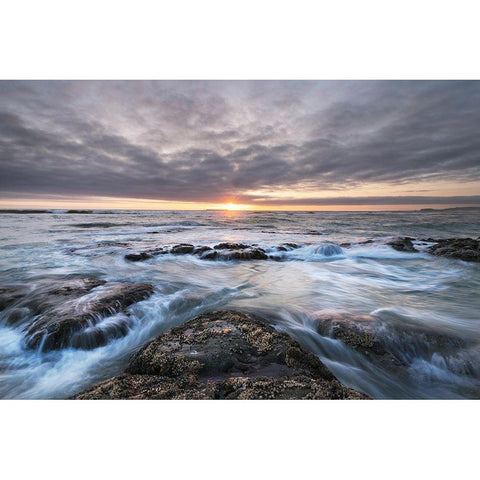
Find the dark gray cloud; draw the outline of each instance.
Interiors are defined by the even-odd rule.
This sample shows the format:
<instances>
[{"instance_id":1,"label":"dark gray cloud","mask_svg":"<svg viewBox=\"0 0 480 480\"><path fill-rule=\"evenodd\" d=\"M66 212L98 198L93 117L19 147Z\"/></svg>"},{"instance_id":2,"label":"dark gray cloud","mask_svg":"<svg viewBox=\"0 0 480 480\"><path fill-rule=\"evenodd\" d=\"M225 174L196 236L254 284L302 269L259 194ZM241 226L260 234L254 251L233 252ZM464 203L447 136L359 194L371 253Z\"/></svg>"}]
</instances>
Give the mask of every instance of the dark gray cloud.
<instances>
[{"instance_id":1,"label":"dark gray cloud","mask_svg":"<svg viewBox=\"0 0 480 480\"><path fill-rule=\"evenodd\" d=\"M399 197L406 203L445 203L431 185L447 181L459 191L448 191L449 203L478 203L478 197L466 198L461 189L462 182L480 182L480 82L439 81L305 82L276 81L260 82L127 81L43 82L2 81L0 86L0 194L2 198L42 195L103 196L147 199L222 202L228 199L260 204L325 205L329 202L346 203L336 197L350 197L349 203L365 204L365 199L348 193L365 185L387 184L398 189L389 201L370 192L370 203L397 203ZM310 199L266 197L253 191L280 191L286 189L312 193ZM427 193L425 197L415 195L405 198L411 191ZM397 194L403 184L404 192Z\"/></svg>"}]
</instances>

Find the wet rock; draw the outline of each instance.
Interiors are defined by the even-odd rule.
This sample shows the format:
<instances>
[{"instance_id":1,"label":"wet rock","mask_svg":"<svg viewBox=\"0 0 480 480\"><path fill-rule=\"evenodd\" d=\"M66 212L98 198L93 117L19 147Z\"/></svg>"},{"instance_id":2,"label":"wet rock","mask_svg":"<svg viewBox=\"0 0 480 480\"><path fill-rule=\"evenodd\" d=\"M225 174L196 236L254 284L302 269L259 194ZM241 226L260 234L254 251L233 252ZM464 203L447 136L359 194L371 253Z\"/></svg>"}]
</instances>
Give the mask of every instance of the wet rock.
<instances>
[{"instance_id":1,"label":"wet rock","mask_svg":"<svg viewBox=\"0 0 480 480\"><path fill-rule=\"evenodd\" d=\"M142 261L147 260L153 258L153 255L149 253L145 252L140 252L142 253L135 253L127 254L125 255L125 259L132 262Z\"/></svg>"},{"instance_id":2,"label":"wet rock","mask_svg":"<svg viewBox=\"0 0 480 480\"><path fill-rule=\"evenodd\" d=\"M376 319L369 315L353 315L331 314L324 314L316 318L317 332L324 336L328 336L340 340L354 349L363 353L372 352L376 354L382 355L387 352L382 341L378 336L376 328Z\"/></svg>"},{"instance_id":3,"label":"wet rock","mask_svg":"<svg viewBox=\"0 0 480 480\"><path fill-rule=\"evenodd\" d=\"M454 238L450 239L438 240L438 244L429 247L427 251L432 254L438 256L442 256L450 258L455 258L470 262L480 262L480 241L470 238Z\"/></svg>"},{"instance_id":4,"label":"wet rock","mask_svg":"<svg viewBox=\"0 0 480 480\"><path fill-rule=\"evenodd\" d=\"M133 262L144 261L156 257L154 256L170 253L162 247L148 250L141 252L136 252L127 254L124 256L125 260Z\"/></svg>"},{"instance_id":5,"label":"wet rock","mask_svg":"<svg viewBox=\"0 0 480 480\"><path fill-rule=\"evenodd\" d=\"M190 244L178 244L180 245L176 245L171 249L171 253L177 255L185 254L189 254L193 252L194 248L194 246Z\"/></svg>"},{"instance_id":6,"label":"wet rock","mask_svg":"<svg viewBox=\"0 0 480 480\"><path fill-rule=\"evenodd\" d=\"M0 287L0 311L2 311L23 297L28 293L28 289L24 286L20 285L9 285Z\"/></svg>"},{"instance_id":7,"label":"wet rock","mask_svg":"<svg viewBox=\"0 0 480 480\"><path fill-rule=\"evenodd\" d=\"M268 256L263 249L258 247L250 248L243 250L239 250L233 251L226 253L222 253L219 257L225 260L267 260Z\"/></svg>"},{"instance_id":8,"label":"wet rock","mask_svg":"<svg viewBox=\"0 0 480 480\"><path fill-rule=\"evenodd\" d=\"M221 249L217 249L209 251L204 252L201 256L202 259L207 260L225 260L223 261L232 260L267 260L269 257L262 248L258 247L249 247L244 249L235 249L231 250Z\"/></svg>"},{"instance_id":9,"label":"wet rock","mask_svg":"<svg viewBox=\"0 0 480 480\"><path fill-rule=\"evenodd\" d=\"M284 243L278 247L276 248L280 251L291 251L291 250L299 248L299 247L297 244L293 243Z\"/></svg>"},{"instance_id":10,"label":"wet rock","mask_svg":"<svg viewBox=\"0 0 480 480\"><path fill-rule=\"evenodd\" d=\"M235 250L246 249L252 246L250 245L235 243L221 243L214 246L214 249L219 250L224 250L226 249L231 250Z\"/></svg>"},{"instance_id":11,"label":"wet rock","mask_svg":"<svg viewBox=\"0 0 480 480\"><path fill-rule=\"evenodd\" d=\"M74 397L81 399L131 399L135 398L150 399L360 399L368 397L341 385L316 356L303 350L298 343L285 334L279 332L254 315L228 311L219 311L201 315L151 341L132 357L124 374L105 381Z\"/></svg>"},{"instance_id":12,"label":"wet rock","mask_svg":"<svg viewBox=\"0 0 480 480\"><path fill-rule=\"evenodd\" d=\"M202 246L198 247L195 247L195 248L192 253L195 255L203 255L205 252L212 251L212 248L208 246Z\"/></svg>"},{"instance_id":13,"label":"wet rock","mask_svg":"<svg viewBox=\"0 0 480 480\"><path fill-rule=\"evenodd\" d=\"M409 237L405 237L401 238L398 238L392 241L386 243L389 245L393 248L398 251L407 252L416 252L418 251L414 246L412 242L413 238Z\"/></svg>"},{"instance_id":14,"label":"wet rock","mask_svg":"<svg viewBox=\"0 0 480 480\"><path fill-rule=\"evenodd\" d=\"M209 250L211 251L207 251L202 254L201 253L201 258L205 260L215 260L218 258L219 254L219 252L214 250Z\"/></svg>"},{"instance_id":15,"label":"wet rock","mask_svg":"<svg viewBox=\"0 0 480 480\"><path fill-rule=\"evenodd\" d=\"M113 338L117 338L126 334L130 324L130 320L124 309L135 303L145 299L153 293L153 285L141 283L107 282L95 279L81 279L48 289L40 289L27 296L18 306L29 309L35 320L25 328L25 340L27 348L45 351L56 350L68 347L84 349L91 349L105 344Z\"/></svg>"},{"instance_id":16,"label":"wet rock","mask_svg":"<svg viewBox=\"0 0 480 480\"><path fill-rule=\"evenodd\" d=\"M406 375L408 366L414 361L422 358L429 361L434 354L442 356L446 359L454 357L460 352L470 345L466 340L449 333L436 330L428 326L407 322L403 319L384 321L380 318L370 315L359 315L323 313L319 312L315 322L316 330L320 335L330 337L341 341L357 352L368 357L370 361L387 370L395 370L397 375ZM469 370L467 366L464 370Z\"/></svg>"},{"instance_id":17,"label":"wet rock","mask_svg":"<svg viewBox=\"0 0 480 480\"><path fill-rule=\"evenodd\" d=\"M106 281L94 278L78 278L64 279L60 280L51 278L52 279L46 279L36 284L30 289L22 289L21 293L15 302L15 307L20 308L26 308L31 312L31 316L40 315L48 310L75 298L78 298L89 293L93 289L105 284Z\"/></svg>"}]
</instances>

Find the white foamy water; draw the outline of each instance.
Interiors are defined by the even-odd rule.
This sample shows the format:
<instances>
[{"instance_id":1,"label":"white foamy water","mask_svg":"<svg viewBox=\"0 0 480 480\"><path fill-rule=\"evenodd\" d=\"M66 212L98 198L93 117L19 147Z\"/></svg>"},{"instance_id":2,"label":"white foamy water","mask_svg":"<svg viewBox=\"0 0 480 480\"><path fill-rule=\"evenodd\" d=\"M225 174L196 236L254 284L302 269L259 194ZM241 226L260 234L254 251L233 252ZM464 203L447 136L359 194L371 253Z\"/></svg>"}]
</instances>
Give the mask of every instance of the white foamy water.
<instances>
[{"instance_id":1,"label":"white foamy water","mask_svg":"<svg viewBox=\"0 0 480 480\"><path fill-rule=\"evenodd\" d=\"M399 252L384 244L392 236L411 236L417 238L477 237L480 233L480 217L477 212L365 213L219 212L134 212L79 214L0 214L0 287L13 286L31 289L50 280L92 277L114 282L147 282L154 285L155 292L150 298L129 307L128 334L94 350L65 349L47 352L26 349L24 328L35 319L28 312L13 326L7 323L10 307L0 313L0 398L65 398L124 370L130 354L160 333L202 312L229 308L259 313L279 329L286 331L318 356L342 382L377 398L475 398L480 396L480 265L418 253ZM374 315L389 335L390 346L406 367L393 372L335 339L317 334L314 327L318 312ZM125 254L181 243L212 246L223 241L258 245L282 260L208 261L192 255L160 255L142 262L129 262L124 259ZM451 352L427 337L397 334L404 326L427 327L438 334L466 340L469 346ZM101 327L107 329L112 323L126 319L119 315L103 319ZM287 242L298 244L301 248L280 252L277 247Z\"/></svg>"}]
</instances>

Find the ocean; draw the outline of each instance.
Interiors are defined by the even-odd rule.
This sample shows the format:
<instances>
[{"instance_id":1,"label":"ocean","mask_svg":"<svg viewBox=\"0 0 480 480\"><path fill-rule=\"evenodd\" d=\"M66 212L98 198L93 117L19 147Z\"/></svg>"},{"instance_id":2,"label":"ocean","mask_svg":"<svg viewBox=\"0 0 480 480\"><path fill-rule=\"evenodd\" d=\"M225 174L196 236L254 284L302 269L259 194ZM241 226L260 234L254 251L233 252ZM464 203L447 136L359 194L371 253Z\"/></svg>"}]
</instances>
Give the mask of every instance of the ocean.
<instances>
[{"instance_id":1,"label":"ocean","mask_svg":"<svg viewBox=\"0 0 480 480\"><path fill-rule=\"evenodd\" d=\"M342 383L376 398L476 398L480 397L480 264L433 256L426 252L432 238L467 237L477 238L480 234L480 212L473 210L407 212L264 212L242 211L101 211L89 213L0 213L0 287L7 294L19 287L33 292L38 286L63 279L90 278L119 282L149 282L156 289L152 296L128 307L129 319L128 331L120 338L113 338L106 345L88 350L69 348L51 351L26 348L24 331L36 316L26 309L22 310L20 321L9 322L15 302L0 312L0 398L66 398L123 371L131 354L152 338L200 313L221 309L232 309L259 314L279 330L286 332L319 357ZM382 363L315 329L317 316L326 315L369 315L376 319L375 328L382 329L400 363L398 368L388 368ZM269 254L277 253L277 260L206 260L194 255L158 255L139 262L125 260L125 254L184 243L212 247L220 242L256 244ZM397 251L385 243L398 236L415 238L416 253ZM437 336L458 339L458 348L445 347ZM279 249L282 245L292 243L299 248Z\"/></svg>"}]
</instances>

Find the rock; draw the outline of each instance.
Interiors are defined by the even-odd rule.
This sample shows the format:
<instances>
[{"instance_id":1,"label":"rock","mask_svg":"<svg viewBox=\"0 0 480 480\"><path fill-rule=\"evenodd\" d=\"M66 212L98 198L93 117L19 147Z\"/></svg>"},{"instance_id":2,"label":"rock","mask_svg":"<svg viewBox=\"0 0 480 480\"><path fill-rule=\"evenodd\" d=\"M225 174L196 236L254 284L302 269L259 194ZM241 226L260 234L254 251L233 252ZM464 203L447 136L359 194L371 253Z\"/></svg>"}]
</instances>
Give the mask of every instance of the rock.
<instances>
[{"instance_id":1,"label":"rock","mask_svg":"<svg viewBox=\"0 0 480 480\"><path fill-rule=\"evenodd\" d=\"M429 361L433 354L442 355L446 359L456 357L458 353L469 346L467 341L448 332L443 333L428 326L408 323L403 319L394 322L391 318L387 323L371 315L354 315L338 313L334 314L320 312L315 320L316 330L320 335L330 337L341 341L357 352L368 357L370 361L387 370L395 370L396 375L406 375L408 367L412 361L422 358ZM465 364L462 368L464 373L471 368Z\"/></svg>"},{"instance_id":2,"label":"rock","mask_svg":"<svg viewBox=\"0 0 480 480\"><path fill-rule=\"evenodd\" d=\"M22 293L15 303L15 307L20 308L27 308L32 316L37 316L42 314L50 309L52 309L69 301L87 294L93 289L105 284L106 281L94 278L72 278L70 279L48 279L40 282L28 290L22 290Z\"/></svg>"},{"instance_id":3,"label":"rock","mask_svg":"<svg viewBox=\"0 0 480 480\"><path fill-rule=\"evenodd\" d=\"M398 251L409 252L416 252L418 251L414 246L412 242L413 238L409 237L405 237L401 238L398 238L392 241L386 243L389 245L393 248Z\"/></svg>"},{"instance_id":4,"label":"rock","mask_svg":"<svg viewBox=\"0 0 480 480\"><path fill-rule=\"evenodd\" d=\"M226 249L231 250L235 250L246 249L252 246L250 245L234 243L221 243L214 246L214 249L219 250L224 250Z\"/></svg>"},{"instance_id":5,"label":"rock","mask_svg":"<svg viewBox=\"0 0 480 480\"><path fill-rule=\"evenodd\" d=\"M240 249L234 248L233 250L219 249L204 252L201 256L202 259L207 260L267 260L269 257L262 248L258 247L248 247L244 249Z\"/></svg>"},{"instance_id":6,"label":"rock","mask_svg":"<svg viewBox=\"0 0 480 480\"><path fill-rule=\"evenodd\" d=\"M23 297L28 293L28 289L24 286L20 285L8 285L0 287L0 311L2 311Z\"/></svg>"},{"instance_id":7,"label":"rock","mask_svg":"<svg viewBox=\"0 0 480 480\"><path fill-rule=\"evenodd\" d=\"M376 319L369 315L353 315L331 314L324 314L316 318L317 328L317 332L324 336L328 336L340 340L354 349L363 353L372 352L376 354L382 355L386 353L385 347L378 335L376 328Z\"/></svg>"},{"instance_id":8,"label":"rock","mask_svg":"<svg viewBox=\"0 0 480 480\"><path fill-rule=\"evenodd\" d=\"M278 247L276 248L280 251L291 251L291 250L299 248L299 247L297 244L293 243L284 243Z\"/></svg>"},{"instance_id":9,"label":"rock","mask_svg":"<svg viewBox=\"0 0 480 480\"><path fill-rule=\"evenodd\" d=\"M438 240L438 243L428 248L428 252L437 256L442 256L450 258L455 258L470 262L480 262L480 241L470 238L453 238L451 239Z\"/></svg>"},{"instance_id":10,"label":"rock","mask_svg":"<svg viewBox=\"0 0 480 480\"><path fill-rule=\"evenodd\" d=\"M90 349L106 344L111 338L117 338L126 334L130 325L130 320L124 309L132 304L145 299L153 293L153 285L141 283L107 282L95 279L79 279L49 288L40 288L30 294L22 301L18 303L18 307L28 308L32 316L37 318L25 328L25 340L27 348L45 351L61 349L67 347ZM106 322L106 316L111 320Z\"/></svg>"},{"instance_id":11,"label":"rock","mask_svg":"<svg viewBox=\"0 0 480 480\"><path fill-rule=\"evenodd\" d=\"M170 252L162 247L158 248L152 249L141 252L135 253L129 253L124 256L125 260L133 262L142 261L147 260L153 258L157 255L168 254Z\"/></svg>"},{"instance_id":12,"label":"rock","mask_svg":"<svg viewBox=\"0 0 480 480\"><path fill-rule=\"evenodd\" d=\"M212 248L208 246L202 246L198 247L195 247L195 248L192 253L195 255L201 255L208 251L212 251Z\"/></svg>"},{"instance_id":13,"label":"rock","mask_svg":"<svg viewBox=\"0 0 480 480\"><path fill-rule=\"evenodd\" d=\"M132 357L124 374L105 381L74 397L80 399L264 399L365 399L365 395L343 386L338 381L316 356L302 349L299 344L284 333L279 332L254 315L228 311L218 311L201 315L151 341Z\"/></svg>"},{"instance_id":14,"label":"rock","mask_svg":"<svg viewBox=\"0 0 480 480\"><path fill-rule=\"evenodd\" d=\"M180 245L176 245L171 249L170 253L177 255L184 254L189 254L193 252L194 248L194 246L190 244L178 244Z\"/></svg>"},{"instance_id":15,"label":"rock","mask_svg":"<svg viewBox=\"0 0 480 480\"><path fill-rule=\"evenodd\" d=\"M250 248L244 250L240 250L232 251L227 253L223 253L218 257L225 260L267 260L268 256L263 249L258 247Z\"/></svg>"},{"instance_id":16,"label":"rock","mask_svg":"<svg viewBox=\"0 0 480 480\"><path fill-rule=\"evenodd\" d=\"M125 257L126 260L134 262L138 261L142 261L153 258L153 255L149 253L145 252L140 252L142 253L136 253L126 254Z\"/></svg>"},{"instance_id":17,"label":"rock","mask_svg":"<svg viewBox=\"0 0 480 480\"><path fill-rule=\"evenodd\" d=\"M207 251L202 254L201 253L201 258L205 260L215 260L218 258L219 254L219 252L214 250L209 250L211 251Z\"/></svg>"}]
</instances>

